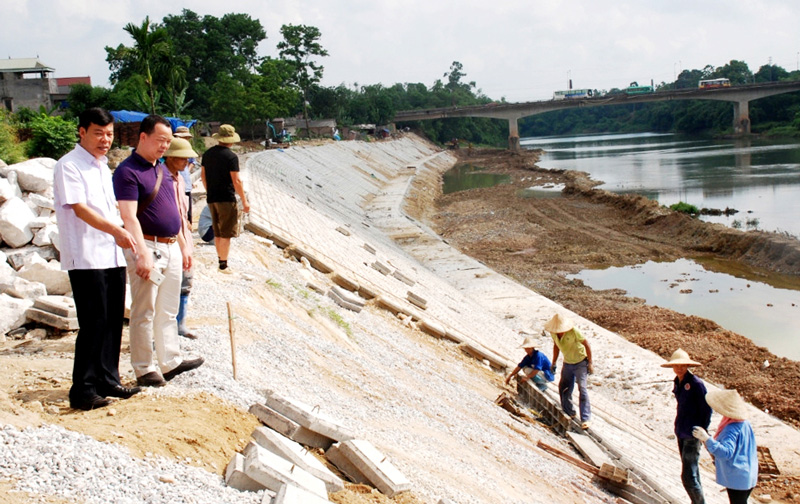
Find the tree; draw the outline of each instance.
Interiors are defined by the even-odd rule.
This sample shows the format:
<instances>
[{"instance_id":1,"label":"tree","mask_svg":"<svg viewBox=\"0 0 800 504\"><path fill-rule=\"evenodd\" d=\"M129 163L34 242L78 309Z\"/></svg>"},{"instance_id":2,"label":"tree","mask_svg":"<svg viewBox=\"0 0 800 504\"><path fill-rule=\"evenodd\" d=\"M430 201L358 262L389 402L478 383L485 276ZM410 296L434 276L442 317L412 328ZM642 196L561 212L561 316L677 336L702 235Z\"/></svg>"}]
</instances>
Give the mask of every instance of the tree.
<instances>
[{"instance_id":1,"label":"tree","mask_svg":"<svg viewBox=\"0 0 800 504\"><path fill-rule=\"evenodd\" d=\"M148 101L149 112L155 115L157 102L156 97L156 90L158 86L154 79L155 70L171 72L176 70L170 65L171 49L168 32L157 24L151 25L148 15L140 26L129 22L123 29L134 39L134 46L130 48L121 45L114 49L106 47L108 61L114 78L119 78L120 74L132 73L141 75L144 79Z\"/></svg>"},{"instance_id":2,"label":"tree","mask_svg":"<svg viewBox=\"0 0 800 504\"><path fill-rule=\"evenodd\" d=\"M253 19L247 14L228 13L221 18L208 15L202 17L190 10L184 8L180 15L168 15L163 18L163 25L169 34L175 55L186 59L185 70L186 89L184 99L184 108L189 107L196 114L202 117L208 117L211 109L212 91L221 74L238 80L242 83L246 76L256 70L263 60L257 53L258 44L266 38L266 33L258 19ZM177 92L182 92L182 88L176 87Z\"/></svg>"},{"instance_id":3,"label":"tree","mask_svg":"<svg viewBox=\"0 0 800 504\"><path fill-rule=\"evenodd\" d=\"M299 25L283 25L280 30L284 39L277 46L281 58L287 60L294 68L293 84L301 91L303 102L303 113L306 124L306 132L310 132L308 124L308 94L311 86L320 82L325 68L313 61L312 57L324 57L329 54L318 41L321 36L319 29L313 26Z\"/></svg>"}]
</instances>

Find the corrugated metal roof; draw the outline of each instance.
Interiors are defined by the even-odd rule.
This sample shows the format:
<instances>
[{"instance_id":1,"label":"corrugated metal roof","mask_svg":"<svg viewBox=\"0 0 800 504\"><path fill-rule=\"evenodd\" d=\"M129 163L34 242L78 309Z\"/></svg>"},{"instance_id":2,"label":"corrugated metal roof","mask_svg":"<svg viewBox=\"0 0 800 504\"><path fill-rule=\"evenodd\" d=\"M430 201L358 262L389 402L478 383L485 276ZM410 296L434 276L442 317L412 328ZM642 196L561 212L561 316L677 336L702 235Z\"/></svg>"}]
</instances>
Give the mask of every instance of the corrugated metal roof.
<instances>
[{"instance_id":1,"label":"corrugated metal roof","mask_svg":"<svg viewBox=\"0 0 800 504\"><path fill-rule=\"evenodd\" d=\"M45 71L54 71L55 69L44 64L37 58L10 58L8 59L0 59L0 72L17 72L38 71L36 72Z\"/></svg>"}]
</instances>

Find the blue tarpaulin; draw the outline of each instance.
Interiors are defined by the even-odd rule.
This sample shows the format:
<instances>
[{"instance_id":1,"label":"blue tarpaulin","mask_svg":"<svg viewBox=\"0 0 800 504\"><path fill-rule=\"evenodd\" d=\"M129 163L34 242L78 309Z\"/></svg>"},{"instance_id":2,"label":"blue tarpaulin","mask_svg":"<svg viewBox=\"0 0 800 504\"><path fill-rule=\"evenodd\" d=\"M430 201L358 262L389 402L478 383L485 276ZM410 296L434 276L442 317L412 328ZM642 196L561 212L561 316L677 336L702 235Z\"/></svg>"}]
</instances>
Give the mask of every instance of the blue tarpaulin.
<instances>
[{"instance_id":1,"label":"blue tarpaulin","mask_svg":"<svg viewBox=\"0 0 800 504\"><path fill-rule=\"evenodd\" d=\"M140 122L150 114L139 112L123 110L119 111L110 111L116 122ZM194 119L186 120L170 117L164 117L172 124L172 129L174 132L178 126L185 126L190 128L198 121Z\"/></svg>"}]
</instances>

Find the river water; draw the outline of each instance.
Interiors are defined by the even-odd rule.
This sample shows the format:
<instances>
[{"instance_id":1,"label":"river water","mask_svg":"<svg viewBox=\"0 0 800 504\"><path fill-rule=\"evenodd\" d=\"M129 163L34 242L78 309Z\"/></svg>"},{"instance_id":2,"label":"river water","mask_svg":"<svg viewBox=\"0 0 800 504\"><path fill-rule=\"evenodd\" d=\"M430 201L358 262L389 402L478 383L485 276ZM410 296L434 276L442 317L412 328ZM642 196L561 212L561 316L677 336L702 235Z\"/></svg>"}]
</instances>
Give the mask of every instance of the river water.
<instances>
[{"instance_id":1,"label":"river water","mask_svg":"<svg viewBox=\"0 0 800 504\"><path fill-rule=\"evenodd\" d=\"M583 171L604 184L598 187L617 193L638 193L667 206L680 201L702 208L737 209L739 213L729 216L702 216L703 220L720 223L745 230L756 229L782 232L800 238L800 143L791 141L743 140L712 140L657 134L607 134L586 136L523 138L520 143L525 148L540 148L546 150L538 164L542 167ZM746 272L733 275L719 272L688 259L669 263L654 263L595 271L587 270L573 276L595 290L620 288L650 304L713 320L725 328L743 335L780 356L800 360L800 294L796 280L779 285L774 281L760 282Z\"/></svg>"},{"instance_id":2,"label":"river water","mask_svg":"<svg viewBox=\"0 0 800 504\"><path fill-rule=\"evenodd\" d=\"M743 229L756 229L784 232L800 238L800 143L793 141L780 141L749 139L716 140L680 137L669 134L606 134L581 136L524 138L520 142L523 147L544 149L545 153L539 163L541 167L577 170L589 173L592 179L605 182L599 188L618 193L639 193L666 206L682 201L700 208L735 209L740 212L730 216L702 216L701 219Z\"/></svg>"}]
</instances>

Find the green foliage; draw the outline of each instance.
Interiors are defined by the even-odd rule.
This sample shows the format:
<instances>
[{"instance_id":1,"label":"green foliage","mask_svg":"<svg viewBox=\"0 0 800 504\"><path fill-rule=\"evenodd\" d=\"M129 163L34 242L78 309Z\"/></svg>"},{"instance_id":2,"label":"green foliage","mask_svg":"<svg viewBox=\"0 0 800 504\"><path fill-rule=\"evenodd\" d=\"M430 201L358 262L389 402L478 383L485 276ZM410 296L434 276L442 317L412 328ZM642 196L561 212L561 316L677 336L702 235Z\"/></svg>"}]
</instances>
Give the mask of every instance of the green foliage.
<instances>
[{"instance_id":1,"label":"green foliage","mask_svg":"<svg viewBox=\"0 0 800 504\"><path fill-rule=\"evenodd\" d=\"M17 129L10 118L11 114L0 108L0 159L7 164L12 164L20 162L25 159L25 155L23 147L17 140Z\"/></svg>"},{"instance_id":2,"label":"green foliage","mask_svg":"<svg viewBox=\"0 0 800 504\"><path fill-rule=\"evenodd\" d=\"M318 41L322 35L317 27L302 25L283 25L280 30L284 39L277 46L281 58L288 62L293 68L291 82L302 92L303 100L303 116L308 122L308 99L309 89L320 81L325 68L314 61L314 57L324 57L329 54Z\"/></svg>"},{"instance_id":3,"label":"green foliage","mask_svg":"<svg viewBox=\"0 0 800 504\"><path fill-rule=\"evenodd\" d=\"M73 149L77 141L77 122L66 120L61 117L52 117L44 114L40 114L31 120L28 124L31 130L32 137L27 146L27 154L31 157L48 157L57 159Z\"/></svg>"},{"instance_id":4,"label":"green foliage","mask_svg":"<svg viewBox=\"0 0 800 504\"><path fill-rule=\"evenodd\" d=\"M208 15L202 16L188 9L183 9L180 15L168 15L163 18L163 25L169 34L174 54L186 58L183 65L188 86L186 90L187 112L203 118L210 117L211 112L212 90L221 75L236 78L251 72L261 64L262 58L257 55L257 48L260 42L266 39L266 33L258 19L253 19L247 14L228 13L221 18Z\"/></svg>"},{"instance_id":5,"label":"green foliage","mask_svg":"<svg viewBox=\"0 0 800 504\"><path fill-rule=\"evenodd\" d=\"M694 205L689 204L682 201L669 206L671 210L683 213L694 216L699 215L700 212L698 208Z\"/></svg>"}]
</instances>

